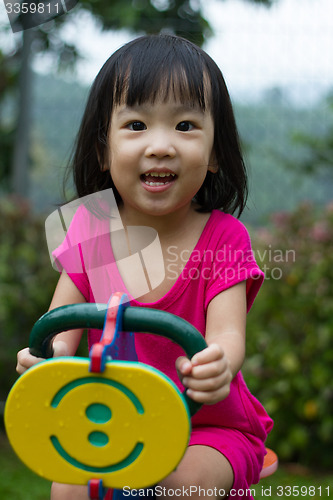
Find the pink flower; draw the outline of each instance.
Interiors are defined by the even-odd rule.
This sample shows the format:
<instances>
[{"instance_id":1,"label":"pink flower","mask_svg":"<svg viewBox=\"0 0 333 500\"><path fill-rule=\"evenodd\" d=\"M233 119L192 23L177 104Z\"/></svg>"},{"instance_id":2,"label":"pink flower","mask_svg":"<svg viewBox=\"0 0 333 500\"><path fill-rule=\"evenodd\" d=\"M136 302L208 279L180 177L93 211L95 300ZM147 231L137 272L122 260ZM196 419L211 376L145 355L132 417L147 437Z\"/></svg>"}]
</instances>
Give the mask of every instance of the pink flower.
<instances>
[{"instance_id":1,"label":"pink flower","mask_svg":"<svg viewBox=\"0 0 333 500\"><path fill-rule=\"evenodd\" d=\"M333 214L333 201L329 202L326 206L326 212L329 214Z\"/></svg>"},{"instance_id":2,"label":"pink flower","mask_svg":"<svg viewBox=\"0 0 333 500\"><path fill-rule=\"evenodd\" d=\"M316 222L312 229L311 234L311 236L315 241L320 242L326 242L332 239L332 235L330 233L329 228L326 222L324 221L320 221Z\"/></svg>"},{"instance_id":3,"label":"pink flower","mask_svg":"<svg viewBox=\"0 0 333 500\"><path fill-rule=\"evenodd\" d=\"M262 228L258 228L255 232L255 238L260 241L267 244L272 244L273 236L271 232L266 228L264 227L260 227Z\"/></svg>"},{"instance_id":4,"label":"pink flower","mask_svg":"<svg viewBox=\"0 0 333 500\"><path fill-rule=\"evenodd\" d=\"M289 222L290 218L290 214L289 213L285 211L281 211L281 212L274 213L272 216L272 220L275 225L281 228L285 227L286 223Z\"/></svg>"}]
</instances>

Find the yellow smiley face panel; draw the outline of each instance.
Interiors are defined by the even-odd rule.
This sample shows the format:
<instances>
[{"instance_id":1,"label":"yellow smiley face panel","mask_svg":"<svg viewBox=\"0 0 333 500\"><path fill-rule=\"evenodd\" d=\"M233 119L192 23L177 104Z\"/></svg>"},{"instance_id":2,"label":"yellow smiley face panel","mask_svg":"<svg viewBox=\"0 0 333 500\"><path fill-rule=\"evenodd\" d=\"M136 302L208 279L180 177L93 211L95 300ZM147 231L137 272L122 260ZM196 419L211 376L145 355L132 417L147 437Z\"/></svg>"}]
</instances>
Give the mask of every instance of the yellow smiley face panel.
<instances>
[{"instance_id":1,"label":"yellow smiley face panel","mask_svg":"<svg viewBox=\"0 0 333 500\"><path fill-rule=\"evenodd\" d=\"M5 423L8 437L19 458L37 474L49 480L64 483L86 485L90 479L102 479L104 487L121 489L124 485L134 488L144 488L159 482L176 468L187 448L190 432L190 416L182 395L173 382L157 370L141 363L117 361L107 363L104 373L90 373L88 358L58 358L42 362L31 368L19 378L8 396L5 411Z\"/></svg>"}]
</instances>

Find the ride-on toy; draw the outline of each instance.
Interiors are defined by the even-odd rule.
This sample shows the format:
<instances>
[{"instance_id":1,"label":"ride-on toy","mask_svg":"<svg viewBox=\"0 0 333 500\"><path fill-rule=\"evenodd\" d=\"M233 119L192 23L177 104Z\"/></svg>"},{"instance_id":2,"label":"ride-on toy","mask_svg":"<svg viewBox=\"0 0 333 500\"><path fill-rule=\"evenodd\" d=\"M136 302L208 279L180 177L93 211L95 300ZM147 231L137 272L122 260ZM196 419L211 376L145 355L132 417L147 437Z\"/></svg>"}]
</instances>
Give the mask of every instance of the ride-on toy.
<instances>
[{"instance_id":1,"label":"ride-on toy","mask_svg":"<svg viewBox=\"0 0 333 500\"><path fill-rule=\"evenodd\" d=\"M129 306L127 295L114 293L108 305L96 304L78 304L65 306L48 312L37 321L30 335L30 352L37 357L50 358L32 367L17 380L8 397L5 409L5 425L9 441L21 460L37 474L51 481L70 484L87 485L90 499L103 499L108 488L119 490L125 486L137 489L155 485L173 471L182 459L188 444L191 428L190 418L201 406L179 390L169 378L152 367L136 361L133 332L147 332L164 336L179 344L190 358L197 352L206 347L206 342L200 333L188 322L167 312L153 309ZM76 328L104 328L101 340L91 348L89 358L69 357L52 358L52 339L57 333ZM273 453L273 462L263 469L262 477L273 472L277 466L277 460ZM271 457L273 452L269 452L265 462Z\"/></svg>"}]
</instances>

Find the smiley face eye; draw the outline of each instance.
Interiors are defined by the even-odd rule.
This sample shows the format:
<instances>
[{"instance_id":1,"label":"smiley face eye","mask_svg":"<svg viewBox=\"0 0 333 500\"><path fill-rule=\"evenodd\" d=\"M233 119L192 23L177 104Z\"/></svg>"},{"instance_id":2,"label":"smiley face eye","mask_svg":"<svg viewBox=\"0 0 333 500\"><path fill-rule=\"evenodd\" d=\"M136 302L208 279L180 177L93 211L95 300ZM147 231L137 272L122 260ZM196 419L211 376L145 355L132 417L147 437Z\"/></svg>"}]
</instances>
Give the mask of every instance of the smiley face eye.
<instances>
[{"instance_id":1,"label":"smiley face eye","mask_svg":"<svg viewBox=\"0 0 333 500\"><path fill-rule=\"evenodd\" d=\"M103 432L97 431L93 431L95 432L90 433L88 437L88 440L93 446L102 447L107 445L109 441L109 438L107 434Z\"/></svg>"},{"instance_id":2,"label":"smiley face eye","mask_svg":"<svg viewBox=\"0 0 333 500\"><path fill-rule=\"evenodd\" d=\"M94 423L99 424L103 424L107 422L111 419L112 413L109 407L103 404L98 403L94 403L94 404L89 405L86 410L86 415L88 419Z\"/></svg>"}]
</instances>

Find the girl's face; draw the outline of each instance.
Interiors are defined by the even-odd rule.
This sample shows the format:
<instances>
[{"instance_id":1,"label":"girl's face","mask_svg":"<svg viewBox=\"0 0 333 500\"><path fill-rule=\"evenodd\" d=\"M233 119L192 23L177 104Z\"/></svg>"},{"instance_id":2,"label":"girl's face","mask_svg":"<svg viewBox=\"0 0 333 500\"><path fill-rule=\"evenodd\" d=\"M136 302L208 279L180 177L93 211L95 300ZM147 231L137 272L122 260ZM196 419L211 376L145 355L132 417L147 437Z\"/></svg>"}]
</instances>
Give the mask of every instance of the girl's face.
<instances>
[{"instance_id":1,"label":"girl's face","mask_svg":"<svg viewBox=\"0 0 333 500\"><path fill-rule=\"evenodd\" d=\"M132 107L122 104L115 107L112 114L108 143L108 166L113 182L123 201L123 210L130 209L148 215L165 215L170 214L186 206L190 206L191 201L203 183L208 170L216 172L213 162L214 122L209 110L204 111L198 107L190 107L179 102L172 97L165 101L157 99L153 104L148 102Z\"/></svg>"}]
</instances>

